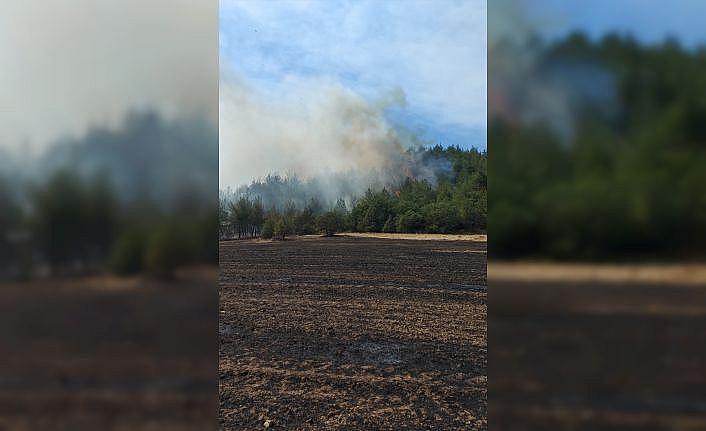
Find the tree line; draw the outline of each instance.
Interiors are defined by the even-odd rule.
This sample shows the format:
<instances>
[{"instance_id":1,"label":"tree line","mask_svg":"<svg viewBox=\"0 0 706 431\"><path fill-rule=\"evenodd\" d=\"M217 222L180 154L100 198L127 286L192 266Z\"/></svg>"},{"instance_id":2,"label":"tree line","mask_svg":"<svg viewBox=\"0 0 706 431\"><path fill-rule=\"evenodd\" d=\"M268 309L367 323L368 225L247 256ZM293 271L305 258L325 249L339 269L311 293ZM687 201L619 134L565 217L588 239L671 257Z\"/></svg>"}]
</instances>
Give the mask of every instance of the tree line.
<instances>
[{"instance_id":1,"label":"tree line","mask_svg":"<svg viewBox=\"0 0 706 431\"><path fill-rule=\"evenodd\" d=\"M329 236L342 231L420 233L484 232L487 224L487 154L474 149L467 150L456 147L435 146L421 151L423 158L436 161L443 160L448 162L444 168L435 173L435 179L433 183L425 179L405 178L400 184L376 189L370 188L361 196L355 197L348 202L343 198L339 198L331 205L316 197L310 197L304 204L289 200L279 205L275 202L268 208L264 207L261 196L241 196L232 200L221 199L219 214L221 238L242 238L255 237L284 239L288 235L321 234ZM257 183L257 190L268 190L268 181L272 181L274 187L281 187L282 179L277 176L268 176L261 183ZM297 180L288 182L297 185Z\"/></svg>"}]
</instances>

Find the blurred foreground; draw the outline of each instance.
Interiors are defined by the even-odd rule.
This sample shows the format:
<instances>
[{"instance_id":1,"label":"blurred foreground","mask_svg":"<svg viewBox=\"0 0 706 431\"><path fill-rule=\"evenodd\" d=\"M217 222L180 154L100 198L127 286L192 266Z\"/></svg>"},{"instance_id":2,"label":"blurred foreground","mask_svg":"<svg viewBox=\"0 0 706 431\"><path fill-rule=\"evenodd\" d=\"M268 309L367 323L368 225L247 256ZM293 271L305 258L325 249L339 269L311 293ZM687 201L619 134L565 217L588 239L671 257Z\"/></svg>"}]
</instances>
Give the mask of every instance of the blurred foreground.
<instances>
[{"instance_id":1,"label":"blurred foreground","mask_svg":"<svg viewBox=\"0 0 706 431\"><path fill-rule=\"evenodd\" d=\"M684 46L678 39L684 28L673 25L670 38L649 42L624 28L651 30L644 16L683 15L682 2L590 2L591 13L582 13L580 3L500 0L489 3L489 247L489 424L494 429L518 430L675 429L706 429L706 398L703 390L706 373L706 280L704 273L706 218L706 49L699 45ZM589 23L549 37L544 36L553 21ZM498 262L494 259L517 259L517 263ZM559 8L566 16L553 15ZM530 263L537 259L554 263ZM600 35L595 28L608 28Z\"/></svg>"},{"instance_id":2,"label":"blurred foreground","mask_svg":"<svg viewBox=\"0 0 706 431\"><path fill-rule=\"evenodd\" d=\"M117 3L76 0L69 2L0 2L0 71L2 118L0 122L0 430L214 430L217 401L217 307L216 282L217 249L218 73L218 1L126 0Z\"/></svg>"},{"instance_id":3,"label":"blurred foreground","mask_svg":"<svg viewBox=\"0 0 706 431\"><path fill-rule=\"evenodd\" d=\"M706 265L571 265L494 262L488 267L492 312L489 324L489 337L494 341L489 351L489 416L493 429L522 430L558 429L589 430L601 429L640 430L704 429L706 425L706 397L703 391L706 373Z\"/></svg>"},{"instance_id":4,"label":"blurred foreground","mask_svg":"<svg viewBox=\"0 0 706 431\"><path fill-rule=\"evenodd\" d=\"M117 430L190 430L215 429L217 401L217 228L216 177L211 168L217 164L216 137L213 127L199 120L167 121L153 113L130 113L118 130L95 128L79 138L61 141L42 157L0 169L0 337L0 429ZM177 149L189 157L170 156ZM199 163L192 162L195 155L200 155Z\"/></svg>"},{"instance_id":5,"label":"blurred foreground","mask_svg":"<svg viewBox=\"0 0 706 431\"><path fill-rule=\"evenodd\" d=\"M496 34L490 47L489 146L489 222L490 254L502 258L539 257L566 260L604 261L613 259L704 258L706 253L702 239L706 234L706 131L706 48L685 48L674 38L655 45L644 45L632 37L617 33L595 40L578 31L568 36L549 42L531 34L519 42L517 36Z\"/></svg>"},{"instance_id":6,"label":"blurred foreground","mask_svg":"<svg viewBox=\"0 0 706 431\"><path fill-rule=\"evenodd\" d=\"M139 276L127 278L99 276L0 284L0 406L0 429L107 430L192 430L216 429L217 394L216 387L216 320L217 298L214 294L217 272L216 267L195 267L179 271L170 282Z\"/></svg>"}]
</instances>

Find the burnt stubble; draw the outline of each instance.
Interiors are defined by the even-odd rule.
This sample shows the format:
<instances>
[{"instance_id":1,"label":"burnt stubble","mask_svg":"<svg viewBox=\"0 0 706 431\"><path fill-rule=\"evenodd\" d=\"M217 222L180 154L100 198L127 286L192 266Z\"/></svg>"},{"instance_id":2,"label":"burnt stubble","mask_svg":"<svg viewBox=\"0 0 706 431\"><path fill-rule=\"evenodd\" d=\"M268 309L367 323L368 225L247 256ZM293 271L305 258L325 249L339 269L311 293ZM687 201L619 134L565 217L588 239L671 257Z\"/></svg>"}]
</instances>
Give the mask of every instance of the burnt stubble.
<instances>
[{"instance_id":1,"label":"burnt stubble","mask_svg":"<svg viewBox=\"0 0 706 431\"><path fill-rule=\"evenodd\" d=\"M407 240L339 236L331 238L307 237L269 242L255 240L222 242L220 246L220 418L223 429L487 429L486 242L473 241Z\"/></svg>"}]
</instances>

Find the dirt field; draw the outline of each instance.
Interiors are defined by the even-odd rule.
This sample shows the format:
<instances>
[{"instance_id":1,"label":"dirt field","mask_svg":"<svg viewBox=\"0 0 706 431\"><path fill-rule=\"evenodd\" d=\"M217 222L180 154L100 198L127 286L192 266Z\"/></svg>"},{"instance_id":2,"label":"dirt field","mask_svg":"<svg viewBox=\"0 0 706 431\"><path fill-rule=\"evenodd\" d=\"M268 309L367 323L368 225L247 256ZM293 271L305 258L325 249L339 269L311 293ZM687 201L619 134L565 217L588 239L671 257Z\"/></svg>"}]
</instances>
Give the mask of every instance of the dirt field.
<instances>
[{"instance_id":1,"label":"dirt field","mask_svg":"<svg viewBox=\"0 0 706 431\"><path fill-rule=\"evenodd\" d=\"M118 431L195 430L216 429L217 393L217 319L216 268L197 271L177 280L166 282L140 277L129 279L106 277L37 281L0 285L0 430L113 430Z\"/></svg>"},{"instance_id":2,"label":"dirt field","mask_svg":"<svg viewBox=\"0 0 706 431\"><path fill-rule=\"evenodd\" d=\"M486 243L469 241L420 241L357 237L309 238L275 242L239 241L222 242L220 248L220 418L223 429L487 429L486 324Z\"/></svg>"},{"instance_id":3,"label":"dirt field","mask_svg":"<svg viewBox=\"0 0 706 431\"><path fill-rule=\"evenodd\" d=\"M489 379L491 383L489 421L494 430L541 430L552 429L591 430L706 430L706 319L706 284L702 283L703 266L693 265L610 266L525 264L493 265L489 267L490 300L489 337Z\"/></svg>"}]
</instances>

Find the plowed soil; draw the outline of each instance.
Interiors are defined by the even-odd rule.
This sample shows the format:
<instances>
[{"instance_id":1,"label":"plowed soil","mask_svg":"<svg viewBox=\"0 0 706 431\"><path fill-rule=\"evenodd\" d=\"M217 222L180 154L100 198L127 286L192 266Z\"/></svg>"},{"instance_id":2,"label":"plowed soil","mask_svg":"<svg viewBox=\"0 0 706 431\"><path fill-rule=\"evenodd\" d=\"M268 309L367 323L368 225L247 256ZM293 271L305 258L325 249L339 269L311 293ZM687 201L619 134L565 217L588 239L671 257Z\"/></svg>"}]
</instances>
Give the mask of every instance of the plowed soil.
<instances>
[{"instance_id":1,"label":"plowed soil","mask_svg":"<svg viewBox=\"0 0 706 431\"><path fill-rule=\"evenodd\" d=\"M396 239L340 237L326 238L310 237L281 241L229 241L220 244L220 421L224 429L487 429L486 242L467 241L415 241Z\"/></svg>"}]
</instances>

